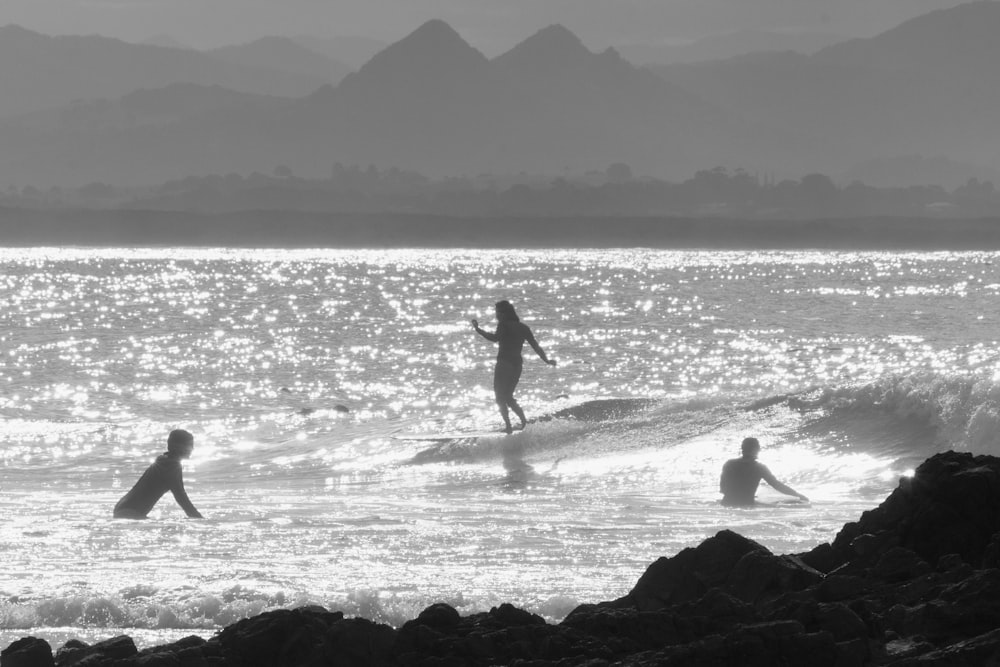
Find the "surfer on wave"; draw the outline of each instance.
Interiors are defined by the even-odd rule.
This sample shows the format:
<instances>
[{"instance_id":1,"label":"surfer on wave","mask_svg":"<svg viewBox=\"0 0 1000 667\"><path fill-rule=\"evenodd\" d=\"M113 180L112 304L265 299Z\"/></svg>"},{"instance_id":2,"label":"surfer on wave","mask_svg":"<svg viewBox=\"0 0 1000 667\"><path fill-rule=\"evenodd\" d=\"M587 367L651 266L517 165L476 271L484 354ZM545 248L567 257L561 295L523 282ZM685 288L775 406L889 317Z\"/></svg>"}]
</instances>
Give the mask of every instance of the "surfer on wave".
<instances>
[{"instance_id":1,"label":"surfer on wave","mask_svg":"<svg viewBox=\"0 0 1000 667\"><path fill-rule=\"evenodd\" d=\"M508 411L512 409L519 419L522 430L526 424L526 419L523 411L515 399L513 394L519 381L523 365L522 350L525 340L545 363L554 366L557 362L548 358L536 340L529 327L520 321L512 305L507 300L495 303L495 312L498 323L495 332L491 333L480 328L477 319L471 319L474 330L485 339L499 344L494 374L494 387L495 399L505 425L504 431L509 434L513 431Z\"/></svg>"},{"instance_id":2,"label":"surfer on wave","mask_svg":"<svg viewBox=\"0 0 1000 667\"><path fill-rule=\"evenodd\" d=\"M768 468L757 460L761 447L757 438L747 437L741 443L742 457L728 460L723 467L720 482L720 490L724 496L720 503L730 506L752 506L756 504L755 496L759 483L762 479L776 490L784 494L796 497L808 503L808 498L775 478Z\"/></svg>"}]
</instances>

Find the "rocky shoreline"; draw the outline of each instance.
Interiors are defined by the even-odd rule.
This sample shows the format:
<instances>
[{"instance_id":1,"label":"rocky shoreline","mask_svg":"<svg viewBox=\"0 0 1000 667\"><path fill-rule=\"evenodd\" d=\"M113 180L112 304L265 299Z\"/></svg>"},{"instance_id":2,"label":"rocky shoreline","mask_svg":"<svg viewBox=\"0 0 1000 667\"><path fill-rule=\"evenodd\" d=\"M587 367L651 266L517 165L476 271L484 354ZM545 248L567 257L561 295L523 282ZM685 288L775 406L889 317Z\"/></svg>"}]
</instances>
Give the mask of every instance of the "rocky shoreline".
<instances>
[{"instance_id":1,"label":"rocky shoreline","mask_svg":"<svg viewBox=\"0 0 1000 667\"><path fill-rule=\"evenodd\" d=\"M273 611L237 622L208 640L194 637L140 651L126 635L89 645L72 640L54 652L45 640L25 636L0 653L1 667L159 667L370 666L411 665L448 667L514 665L525 667L647 665L852 667L858 665L928 666L1000 665L1000 458L947 451L929 458L879 506L844 526L833 541L802 554L776 555L754 541L725 530L697 546L652 563L628 595L614 601L579 606L557 625L507 604L465 618L447 604L433 605L398 629L316 607Z\"/></svg>"}]
</instances>

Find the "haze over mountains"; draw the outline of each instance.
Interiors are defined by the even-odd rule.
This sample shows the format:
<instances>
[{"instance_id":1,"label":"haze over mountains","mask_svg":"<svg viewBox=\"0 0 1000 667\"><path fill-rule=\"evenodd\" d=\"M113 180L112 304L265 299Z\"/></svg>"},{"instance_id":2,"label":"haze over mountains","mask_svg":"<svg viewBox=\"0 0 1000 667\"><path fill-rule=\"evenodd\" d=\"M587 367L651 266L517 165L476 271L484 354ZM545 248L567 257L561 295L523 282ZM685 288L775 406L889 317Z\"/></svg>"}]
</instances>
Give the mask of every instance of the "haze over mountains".
<instances>
[{"instance_id":1,"label":"haze over mountains","mask_svg":"<svg viewBox=\"0 0 1000 667\"><path fill-rule=\"evenodd\" d=\"M398 167L436 176L523 171L556 174L605 169L610 163L625 162L638 174L678 181L717 165L794 178L816 171L841 176L860 166L897 168L905 155L921 163L919 179L991 174L1000 164L1000 133L996 132L1000 94L1000 2L979 1L925 15L875 37L838 43L813 53L766 52L707 62L637 67L613 50L595 54L563 26L546 27L498 57L488 59L442 21L431 20L402 40L383 49L353 73L297 41L274 38L208 53L89 37L47 37L9 25L0 31L0 185L75 186L100 181L121 185L155 183L191 174L271 172L280 164L303 176L327 176L335 163Z\"/></svg>"},{"instance_id":2,"label":"haze over mountains","mask_svg":"<svg viewBox=\"0 0 1000 667\"><path fill-rule=\"evenodd\" d=\"M742 30L735 32L708 36L687 43L677 44L639 44L621 45L616 48L623 57L637 65L662 65L726 59L763 51L792 51L810 55L828 46L848 40L847 36L831 33L809 32L782 32L758 30Z\"/></svg>"}]
</instances>

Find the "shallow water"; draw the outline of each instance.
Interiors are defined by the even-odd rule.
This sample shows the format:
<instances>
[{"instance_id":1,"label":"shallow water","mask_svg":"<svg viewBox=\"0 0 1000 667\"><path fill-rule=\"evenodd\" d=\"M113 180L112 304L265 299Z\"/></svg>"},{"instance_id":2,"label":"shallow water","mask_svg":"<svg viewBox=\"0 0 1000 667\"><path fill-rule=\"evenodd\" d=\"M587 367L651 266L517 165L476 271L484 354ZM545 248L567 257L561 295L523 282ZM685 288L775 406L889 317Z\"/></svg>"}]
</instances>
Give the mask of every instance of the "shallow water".
<instances>
[{"instance_id":1,"label":"shallow water","mask_svg":"<svg viewBox=\"0 0 1000 667\"><path fill-rule=\"evenodd\" d=\"M231 621L268 609L314 603L396 625L441 600L468 614L508 601L555 621L580 603L614 599L627 593L648 564L729 527L781 554L808 550L882 500L905 473L931 453L951 447L998 454L1000 403L996 341L1000 279L997 253L879 253L586 251L299 251L31 249L1 251L0 414L4 421L0 461L0 646L29 633L60 643L70 637L99 640L123 630L144 646L194 633L208 636ZM494 347L471 332L470 317L492 327L492 302L509 298L559 366L547 367L528 350L519 396L533 423L521 434L444 442L405 440L405 434L499 428L490 386ZM197 448L185 467L186 489L206 520L187 520L168 494L145 521L111 521L110 509L158 453L172 427L193 431ZM761 438L763 460L781 478L813 501L734 511L717 505L718 470L747 434ZM762 485L759 498L772 503L784 498Z\"/></svg>"}]
</instances>

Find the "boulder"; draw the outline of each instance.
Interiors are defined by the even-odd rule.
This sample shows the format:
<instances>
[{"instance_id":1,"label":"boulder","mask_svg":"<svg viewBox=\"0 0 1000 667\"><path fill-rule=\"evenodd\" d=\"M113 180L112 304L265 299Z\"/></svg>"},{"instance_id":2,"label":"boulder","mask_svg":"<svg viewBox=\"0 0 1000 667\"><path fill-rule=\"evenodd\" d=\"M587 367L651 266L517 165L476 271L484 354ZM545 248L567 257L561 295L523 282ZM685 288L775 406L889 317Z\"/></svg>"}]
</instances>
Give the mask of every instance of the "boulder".
<instances>
[{"instance_id":1,"label":"boulder","mask_svg":"<svg viewBox=\"0 0 1000 667\"><path fill-rule=\"evenodd\" d=\"M932 456L917 468L912 478L903 478L899 485L879 507L863 513L859 521L847 524L832 543L833 559L840 566L856 557L875 558L887 547L901 546L914 552L925 561L933 563L947 554L956 553L967 563L980 567L988 553L994 558L998 547L989 548L993 537L1000 529L1000 458L949 451Z\"/></svg>"},{"instance_id":2,"label":"boulder","mask_svg":"<svg viewBox=\"0 0 1000 667\"><path fill-rule=\"evenodd\" d=\"M752 553L762 556L771 556L770 552L763 546L730 530L723 530L694 548L686 548L671 558L662 557L648 567L631 591L624 597L612 602L613 606L632 607L642 611L653 611L700 598L711 588L725 585L737 563L746 555Z\"/></svg>"},{"instance_id":3,"label":"boulder","mask_svg":"<svg viewBox=\"0 0 1000 667\"><path fill-rule=\"evenodd\" d=\"M46 640L29 636L17 640L0 652L0 667L54 667L55 662L51 646Z\"/></svg>"},{"instance_id":4,"label":"boulder","mask_svg":"<svg viewBox=\"0 0 1000 667\"><path fill-rule=\"evenodd\" d=\"M291 610L277 610L239 621L221 631L217 637L228 664L244 667L262 667L272 665L304 665L323 644L328 630L336 623L344 619L342 612L329 612L319 607L305 607Z\"/></svg>"},{"instance_id":5,"label":"boulder","mask_svg":"<svg viewBox=\"0 0 1000 667\"><path fill-rule=\"evenodd\" d=\"M137 655L138 651L132 638L125 635L121 635L89 645L83 642L71 640L56 652L55 660L58 667L67 667L85 663L89 665L126 659Z\"/></svg>"}]
</instances>

